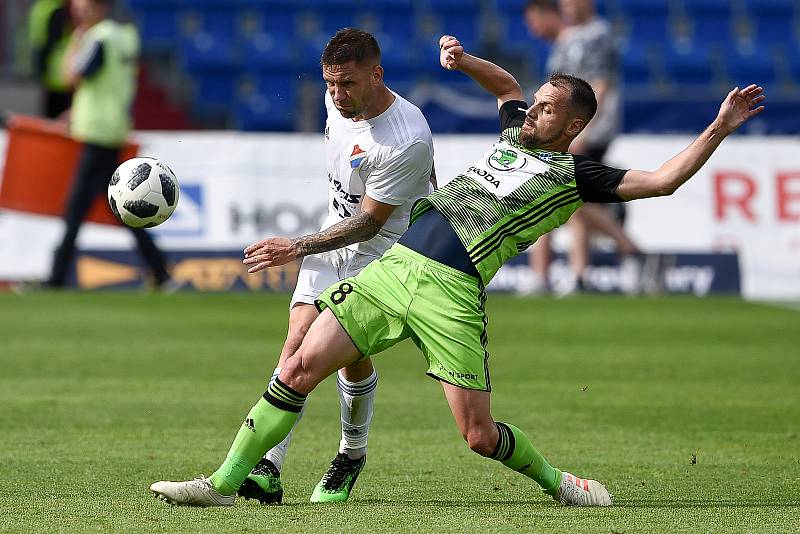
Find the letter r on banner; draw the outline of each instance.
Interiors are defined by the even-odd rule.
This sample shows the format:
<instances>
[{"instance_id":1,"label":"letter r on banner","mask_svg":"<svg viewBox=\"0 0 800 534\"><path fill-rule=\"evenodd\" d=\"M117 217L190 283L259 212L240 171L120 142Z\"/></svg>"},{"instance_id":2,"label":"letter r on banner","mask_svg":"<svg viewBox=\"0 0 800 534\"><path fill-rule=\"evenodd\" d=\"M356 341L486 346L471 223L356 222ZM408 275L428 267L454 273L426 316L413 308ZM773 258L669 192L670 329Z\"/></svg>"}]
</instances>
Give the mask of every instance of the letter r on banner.
<instances>
[{"instance_id":1,"label":"letter r on banner","mask_svg":"<svg viewBox=\"0 0 800 534\"><path fill-rule=\"evenodd\" d=\"M719 220L725 219L734 209L738 209L745 219L754 222L756 218L752 205L757 189L756 182L749 174L738 171L719 171L714 174L714 193L715 217Z\"/></svg>"}]
</instances>

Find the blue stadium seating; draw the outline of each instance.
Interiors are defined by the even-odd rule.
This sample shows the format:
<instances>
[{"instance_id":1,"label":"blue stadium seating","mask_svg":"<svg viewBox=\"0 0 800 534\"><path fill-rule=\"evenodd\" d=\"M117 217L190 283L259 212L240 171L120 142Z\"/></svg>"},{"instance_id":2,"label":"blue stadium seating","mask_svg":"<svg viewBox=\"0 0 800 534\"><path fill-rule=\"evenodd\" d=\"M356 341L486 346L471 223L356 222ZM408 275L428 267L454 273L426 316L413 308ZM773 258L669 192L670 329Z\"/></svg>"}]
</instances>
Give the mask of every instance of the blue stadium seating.
<instances>
[{"instance_id":1,"label":"blue stadium seating","mask_svg":"<svg viewBox=\"0 0 800 534\"><path fill-rule=\"evenodd\" d=\"M793 0L745 0L747 22L753 27L753 40L761 44L770 43L787 45L797 41L793 31L796 21Z\"/></svg>"},{"instance_id":2,"label":"blue stadium seating","mask_svg":"<svg viewBox=\"0 0 800 534\"><path fill-rule=\"evenodd\" d=\"M628 46L622 56L622 61L623 81L626 86L639 88L643 86L648 86L653 83L655 78L652 71L647 48L642 46Z\"/></svg>"},{"instance_id":3,"label":"blue stadium seating","mask_svg":"<svg viewBox=\"0 0 800 534\"><path fill-rule=\"evenodd\" d=\"M375 34L382 47L387 83L404 94L421 84L434 83L460 88L470 86L462 74L447 72L438 66L438 38L441 33L455 33L471 52L495 54L525 78L542 78L549 45L531 38L522 20L523 0L125 0L140 28L145 54L173 55L195 86L192 109L201 115L228 112L228 121L247 129L291 130L298 122L286 104L297 105L299 79L319 80L319 56L331 34L344 26L360 26ZM666 94L681 94L686 88L716 98L722 83L745 83L753 80L789 95L800 87L800 0L604 0L597 3L599 12L607 15L625 43L622 51L623 81L637 97L628 112L658 101ZM630 130L693 128L694 122L677 114L639 117L628 114ZM432 111L434 129L453 131L477 126L447 117L446 110ZM793 131L787 119L774 131Z\"/></svg>"},{"instance_id":4,"label":"blue stadium seating","mask_svg":"<svg viewBox=\"0 0 800 534\"><path fill-rule=\"evenodd\" d=\"M501 47L506 50L512 52L527 52L532 46L537 44L538 40L532 37L522 17L514 13L511 14L499 13L499 19L501 26L501 37L502 35Z\"/></svg>"},{"instance_id":5,"label":"blue stadium seating","mask_svg":"<svg viewBox=\"0 0 800 534\"><path fill-rule=\"evenodd\" d=\"M355 27L355 13L349 10L343 11L337 8L332 9L321 9L313 14L320 18L320 31L326 36L330 36L334 34L342 28L351 27Z\"/></svg>"},{"instance_id":6,"label":"blue stadium seating","mask_svg":"<svg viewBox=\"0 0 800 534\"><path fill-rule=\"evenodd\" d=\"M626 16L655 15L667 16L669 12L669 0L617 0L619 11Z\"/></svg>"},{"instance_id":7,"label":"blue stadium seating","mask_svg":"<svg viewBox=\"0 0 800 534\"><path fill-rule=\"evenodd\" d=\"M218 70L210 69L203 72L203 75L196 78L193 92L192 109L197 116L205 118L211 117L215 118L224 118L228 113L231 105L235 100L238 79L234 73L228 70Z\"/></svg>"},{"instance_id":8,"label":"blue stadium seating","mask_svg":"<svg viewBox=\"0 0 800 534\"><path fill-rule=\"evenodd\" d=\"M135 20L139 28L143 49L147 52L167 52L173 48L179 34L178 11L175 6L165 3L161 5L156 5L137 11Z\"/></svg>"},{"instance_id":9,"label":"blue stadium seating","mask_svg":"<svg viewBox=\"0 0 800 534\"><path fill-rule=\"evenodd\" d=\"M269 74L265 74L258 77L254 90L251 94L243 96L236 105L236 121L239 128L246 131L259 130L288 131L294 130L295 114L298 108L297 101L297 82L294 77Z\"/></svg>"},{"instance_id":10,"label":"blue stadium seating","mask_svg":"<svg viewBox=\"0 0 800 534\"><path fill-rule=\"evenodd\" d=\"M796 46L789 48L787 63L788 71L790 78L794 81L795 89L800 83L800 49Z\"/></svg>"},{"instance_id":11,"label":"blue stadium seating","mask_svg":"<svg viewBox=\"0 0 800 534\"><path fill-rule=\"evenodd\" d=\"M765 46L759 47L734 47L726 50L726 61L727 71L731 84L743 87L753 83L757 83L763 86L773 85L778 81L775 62L764 59L772 56L769 48Z\"/></svg>"},{"instance_id":12,"label":"blue stadium seating","mask_svg":"<svg viewBox=\"0 0 800 534\"><path fill-rule=\"evenodd\" d=\"M627 29L626 36L628 45L636 47L642 44L646 45L670 41L670 21L668 0L620 0L620 9L625 15Z\"/></svg>"},{"instance_id":13,"label":"blue stadium seating","mask_svg":"<svg viewBox=\"0 0 800 534\"><path fill-rule=\"evenodd\" d=\"M712 43L721 44L731 42L735 36L732 30L732 6L730 0L685 0L684 9L691 22L693 39L695 43L706 44Z\"/></svg>"},{"instance_id":14,"label":"blue stadium seating","mask_svg":"<svg viewBox=\"0 0 800 534\"><path fill-rule=\"evenodd\" d=\"M476 48L479 43L481 36L480 13L477 2L465 1L460 7L452 9L441 7L435 9L429 13L427 19L431 25L428 31L423 31L420 37L424 41L438 43L438 38L443 34L448 34L456 36L464 43Z\"/></svg>"},{"instance_id":15,"label":"blue stadium seating","mask_svg":"<svg viewBox=\"0 0 800 534\"><path fill-rule=\"evenodd\" d=\"M239 32L238 21L239 12L232 10L228 7L221 7L214 5L198 11L198 15L200 20L200 30L210 34L220 42L228 41L230 42L234 41ZM203 0L207 2L212 0Z\"/></svg>"},{"instance_id":16,"label":"blue stadium seating","mask_svg":"<svg viewBox=\"0 0 800 534\"><path fill-rule=\"evenodd\" d=\"M194 37L181 40L180 52L185 68L191 73L202 73L210 69L235 71L240 68L240 56L234 42L221 36L207 33L197 33Z\"/></svg>"},{"instance_id":17,"label":"blue stadium seating","mask_svg":"<svg viewBox=\"0 0 800 534\"><path fill-rule=\"evenodd\" d=\"M714 80L712 65L712 57L708 48L701 47L687 48L676 46L665 47L664 54L664 63L666 78L673 84L681 84L693 86L708 85Z\"/></svg>"}]
</instances>

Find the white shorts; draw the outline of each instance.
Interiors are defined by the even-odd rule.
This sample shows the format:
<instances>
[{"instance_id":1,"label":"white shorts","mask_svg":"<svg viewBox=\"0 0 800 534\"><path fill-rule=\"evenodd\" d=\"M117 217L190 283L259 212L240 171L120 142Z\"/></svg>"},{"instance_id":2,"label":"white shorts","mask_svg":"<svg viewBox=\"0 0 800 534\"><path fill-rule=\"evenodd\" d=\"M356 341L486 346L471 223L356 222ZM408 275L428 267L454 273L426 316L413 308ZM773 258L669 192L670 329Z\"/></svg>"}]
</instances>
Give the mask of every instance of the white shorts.
<instances>
[{"instance_id":1,"label":"white shorts","mask_svg":"<svg viewBox=\"0 0 800 534\"><path fill-rule=\"evenodd\" d=\"M367 264L378 258L376 256L361 254L346 248L308 256L303 259L298 276L297 283L290 304L290 309L297 303L314 304L315 299L327 288L342 279L357 275Z\"/></svg>"}]
</instances>

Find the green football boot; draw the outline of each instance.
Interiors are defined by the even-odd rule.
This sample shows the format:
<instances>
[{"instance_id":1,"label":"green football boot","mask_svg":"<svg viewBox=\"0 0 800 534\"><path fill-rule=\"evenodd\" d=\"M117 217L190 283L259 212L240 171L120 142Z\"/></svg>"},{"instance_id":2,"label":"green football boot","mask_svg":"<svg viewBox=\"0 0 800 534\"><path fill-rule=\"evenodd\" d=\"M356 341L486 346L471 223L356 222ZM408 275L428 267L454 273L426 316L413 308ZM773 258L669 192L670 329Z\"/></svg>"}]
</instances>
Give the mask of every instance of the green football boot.
<instances>
[{"instance_id":1,"label":"green football boot","mask_svg":"<svg viewBox=\"0 0 800 534\"><path fill-rule=\"evenodd\" d=\"M264 458L256 465L244 481L238 491L238 495L247 499L253 499L257 500L263 504L279 504L282 502L283 490L280 478L280 473L274 464L269 460Z\"/></svg>"},{"instance_id":2,"label":"green football boot","mask_svg":"<svg viewBox=\"0 0 800 534\"><path fill-rule=\"evenodd\" d=\"M310 499L311 502L343 502L347 500L360 472L363 468L366 462L366 455L356 460L351 460L345 453L338 453L331 463L327 471L315 488Z\"/></svg>"}]
</instances>

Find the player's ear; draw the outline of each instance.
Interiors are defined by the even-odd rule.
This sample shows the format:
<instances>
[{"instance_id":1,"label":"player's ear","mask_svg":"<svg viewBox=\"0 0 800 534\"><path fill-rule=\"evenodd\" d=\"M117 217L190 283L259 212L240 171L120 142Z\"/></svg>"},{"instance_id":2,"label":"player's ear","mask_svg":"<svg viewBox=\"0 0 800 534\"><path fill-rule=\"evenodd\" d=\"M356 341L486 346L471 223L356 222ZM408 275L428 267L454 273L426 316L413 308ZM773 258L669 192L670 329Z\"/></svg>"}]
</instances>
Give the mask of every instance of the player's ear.
<instances>
[{"instance_id":1,"label":"player's ear","mask_svg":"<svg viewBox=\"0 0 800 534\"><path fill-rule=\"evenodd\" d=\"M585 120L575 117L570 123L567 128L566 133L571 136L577 136L584 128L586 124Z\"/></svg>"},{"instance_id":2,"label":"player's ear","mask_svg":"<svg viewBox=\"0 0 800 534\"><path fill-rule=\"evenodd\" d=\"M371 80L373 85L378 85L383 82L384 73L384 69L381 65L377 65L373 67Z\"/></svg>"}]
</instances>

